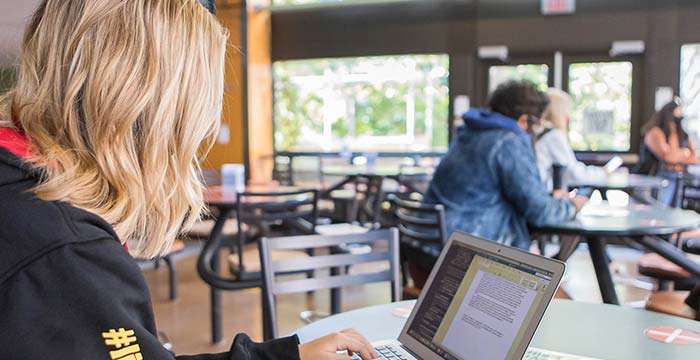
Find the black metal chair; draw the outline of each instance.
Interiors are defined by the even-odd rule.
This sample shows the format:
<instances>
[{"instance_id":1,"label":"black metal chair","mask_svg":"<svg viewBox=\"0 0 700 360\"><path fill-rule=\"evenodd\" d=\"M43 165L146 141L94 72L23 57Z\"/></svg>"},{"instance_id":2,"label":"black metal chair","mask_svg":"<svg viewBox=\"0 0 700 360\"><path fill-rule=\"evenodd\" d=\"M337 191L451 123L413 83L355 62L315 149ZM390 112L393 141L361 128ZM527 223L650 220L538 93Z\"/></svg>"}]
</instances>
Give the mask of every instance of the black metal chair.
<instances>
[{"instance_id":1,"label":"black metal chair","mask_svg":"<svg viewBox=\"0 0 700 360\"><path fill-rule=\"evenodd\" d=\"M400 235L402 266L404 277L404 294L414 297L419 293L435 263L447 238L445 223L444 206L439 204L424 204L414 201L401 199L393 195L390 200L394 207L394 214L397 219L397 227ZM414 282L414 287L408 287L406 279L410 276Z\"/></svg>"},{"instance_id":2,"label":"black metal chair","mask_svg":"<svg viewBox=\"0 0 700 360\"><path fill-rule=\"evenodd\" d=\"M668 290L671 283L675 284L675 289L688 289L695 285L696 281L686 270L655 253L649 253L642 256L639 261L638 270L640 274L658 280L658 290ZM700 178L686 174L684 175L679 175L676 182L676 194L674 194L674 205L686 210L690 210L700 212ZM689 253L696 254L700 254L697 244L700 243L700 239L696 238L691 238L683 239L682 234L678 234L675 240L678 247Z\"/></svg>"},{"instance_id":3,"label":"black metal chair","mask_svg":"<svg viewBox=\"0 0 700 360\"><path fill-rule=\"evenodd\" d=\"M434 168L430 167L401 165L398 178L397 180L400 186L398 194L405 198L417 199L416 196L422 198L427 191L433 176ZM424 169L425 172L414 173L412 170L417 168Z\"/></svg>"},{"instance_id":4,"label":"black metal chair","mask_svg":"<svg viewBox=\"0 0 700 360\"><path fill-rule=\"evenodd\" d=\"M680 193L678 207L688 210L692 210L700 213L700 177L685 174L687 175L679 176L676 188L676 191Z\"/></svg>"},{"instance_id":5,"label":"black metal chair","mask_svg":"<svg viewBox=\"0 0 700 360\"><path fill-rule=\"evenodd\" d=\"M318 213L317 205L318 197L318 190L297 190L284 192L257 193L247 192L237 194L236 210L238 231L233 242L225 241L231 237L221 236L224 221L218 221L211 233L220 235L208 238L198 259L197 268L200 277L211 286L212 342L217 342L221 336L221 307L219 290L238 290L262 287L262 278L257 247L246 253L244 246L249 240L255 240L258 238L251 235L251 231L258 230L258 235L281 234L313 234ZM220 251L223 247L233 250L229 260L230 276L224 276L219 273Z\"/></svg>"},{"instance_id":6,"label":"black metal chair","mask_svg":"<svg viewBox=\"0 0 700 360\"><path fill-rule=\"evenodd\" d=\"M697 255L700 255L700 238L690 238L685 240L683 244L682 249L686 252Z\"/></svg>"},{"instance_id":7,"label":"black metal chair","mask_svg":"<svg viewBox=\"0 0 700 360\"><path fill-rule=\"evenodd\" d=\"M558 190L568 191L568 185L566 181L567 175L567 169L566 165L556 164L552 164L552 183L553 191Z\"/></svg>"},{"instance_id":8,"label":"black metal chair","mask_svg":"<svg viewBox=\"0 0 700 360\"><path fill-rule=\"evenodd\" d=\"M319 235L272 238L263 238L260 243L260 251L264 280L264 298L266 339L275 338L278 334L276 319L276 298L280 295L306 292L324 289L331 289L336 292L347 286L390 281L391 285L391 301L398 301L400 288L398 234L396 229L384 229L357 235L339 235L327 236ZM322 248L333 248L342 244L355 243L364 243L375 244L381 241L388 241L388 251L375 251L365 254L334 254L279 260L275 260L274 253L280 251L317 249ZM347 266L386 261L390 264L388 270L379 269L379 271L355 274L342 274L337 270ZM331 276L315 277L305 279L289 278L288 273L310 272L317 274L324 269L331 269ZM340 311L340 305L331 307L334 313Z\"/></svg>"},{"instance_id":9,"label":"black metal chair","mask_svg":"<svg viewBox=\"0 0 700 360\"><path fill-rule=\"evenodd\" d=\"M383 182L383 177L371 177L367 178L359 178L354 181L355 192L349 212L344 222L353 223L359 223L365 226L373 227L378 225L381 208L381 204L384 197L384 193L382 188Z\"/></svg>"},{"instance_id":10,"label":"black metal chair","mask_svg":"<svg viewBox=\"0 0 700 360\"><path fill-rule=\"evenodd\" d=\"M235 255L230 257L231 272L242 279L251 278L260 278L260 269L259 256L255 254L251 255L247 263L244 258L245 253L244 247L248 242L256 240L262 235L267 236L276 232L286 235L295 234L302 234L306 235L315 234L315 230L318 216L318 189L283 192L266 193L252 192L237 193L237 205L236 210L238 229L238 234L235 246ZM257 251L257 247L253 247L252 251ZM257 234L251 232L257 229ZM248 229L244 229L247 224Z\"/></svg>"},{"instance_id":11,"label":"black metal chair","mask_svg":"<svg viewBox=\"0 0 700 360\"><path fill-rule=\"evenodd\" d=\"M273 175L272 173L273 180L278 181L280 185L287 186L292 186L295 184L294 180L294 176L293 157L289 156L285 156L276 155L274 158Z\"/></svg>"},{"instance_id":12,"label":"black metal chair","mask_svg":"<svg viewBox=\"0 0 700 360\"><path fill-rule=\"evenodd\" d=\"M355 194L355 189L349 186L331 191L327 190L342 180L342 177L332 176L325 175L324 170L326 167L336 165L346 165L352 162L352 158L345 158L337 155L333 156L320 154L317 158L318 162L317 169L317 178L319 182L319 187L322 191L319 204L320 210L320 216L330 219L335 222L341 222L346 221L347 216L351 211Z\"/></svg>"},{"instance_id":13,"label":"black metal chair","mask_svg":"<svg viewBox=\"0 0 700 360\"><path fill-rule=\"evenodd\" d=\"M659 289L651 294L646 301L646 309L666 314L700 321L700 312L688 306L689 289L696 288L691 292L700 293L700 285L697 279L692 277L689 273L675 264L654 254L646 254L643 258L656 258L656 262L640 262L639 270L640 274L656 278L659 282ZM683 175L678 177L676 184L676 194L674 194L674 200L678 206L684 209L700 212L700 179L696 176ZM700 238L690 238L684 239L678 234L677 243L684 251L691 254L700 255ZM667 291L671 282L675 284L675 291Z\"/></svg>"},{"instance_id":14,"label":"black metal chair","mask_svg":"<svg viewBox=\"0 0 700 360\"><path fill-rule=\"evenodd\" d=\"M142 270L145 270L151 268L158 269L162 260L165 263L168 271L169 297L171 301L176 299L177 295L177 280L174 256L181 252L185 249L185 243L181 240L177 239L173 244L168 253L160 257L153 259L142 259L138 258L136 259L137 263Z\"/></svg>"}]
</instances>

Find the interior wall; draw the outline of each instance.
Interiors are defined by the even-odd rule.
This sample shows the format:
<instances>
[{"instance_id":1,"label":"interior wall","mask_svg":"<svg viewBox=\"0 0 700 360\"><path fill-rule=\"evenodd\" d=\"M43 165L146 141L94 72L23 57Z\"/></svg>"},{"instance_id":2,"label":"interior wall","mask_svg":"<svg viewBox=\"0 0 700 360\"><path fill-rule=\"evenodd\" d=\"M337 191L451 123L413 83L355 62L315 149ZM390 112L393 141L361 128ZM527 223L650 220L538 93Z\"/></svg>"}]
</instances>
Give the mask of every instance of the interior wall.
<instances>
[{"instance_id":1,"label":"interior wall","mask_svg":"<svg viewBox=\"0 0 700 360\"><path fill-rule=\"evenodd\" d=\"M0 30L0 67L8 67L15 66L18 62L19 55L21 48L21 43L26 24L36 8L39 4L41 0L0 0Z\"/></svg>"},{"instance_id":2,"label":"interior wall","mask_svg":"<svg viewBox=\"0 0 700 360\"><path fill-rule=\"evenodd\" d=\"M479 61L476 55L478 46L506 45L513 54L520 52L550 54L558 50L567 53L588 53L607 54L613 41L624 40L644 40L647 49L642 56L641 102L635 112L638 118L633 120L634 132L653 112L655 88L659 86L671 86L678 92L680 67L680 46L685 43L700 41L700 2L685 0L593 0L577 2L577 14L562 16L540 16L538 0L419 0L402 3L372 5L331 6L274 12L272 16L272 61L329 57L431 53L445 53L450 55L450 83L451 101L456 95L465 94L471 97L473 106L482 106L486 100L479 96L479 89L486 85L478 82Z\"/></svg>"},{"instance_id":3,"label":"interior wall","mask_svg":"<svg viewBox=\"0 0 700 360\"><path fill-rule=\"evenodd\" d=\"M228 132L228 142L217 141L211 151L201 165L206 169L220 169L222 164L229 163L245 163L244 113L243 103L244 99L243 76L243 68L244 60L241 50L242 41L241 36L241 9L237 0L216 0L217 16L223 25L229 30L230 34L226 58L225 90L223 103L222 122L222 132ZM219 138L227 138L226 133Z\"/></svg>"}]
</instances>

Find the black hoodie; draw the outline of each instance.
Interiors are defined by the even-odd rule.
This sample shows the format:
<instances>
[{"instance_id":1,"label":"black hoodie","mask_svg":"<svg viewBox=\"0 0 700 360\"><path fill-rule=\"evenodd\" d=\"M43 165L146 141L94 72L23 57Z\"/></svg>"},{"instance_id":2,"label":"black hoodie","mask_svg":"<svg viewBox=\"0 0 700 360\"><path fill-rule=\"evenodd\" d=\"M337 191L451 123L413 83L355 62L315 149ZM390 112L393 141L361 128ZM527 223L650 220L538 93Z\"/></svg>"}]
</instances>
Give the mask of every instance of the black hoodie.
<instances>
[{"instance_id":1,"label":"black hoodie","mask_svg":"<svg viewBox=\"0 0 700 360\"><path fill-rule=\"evenodd\" d=\"M174 355L161 346L158 342L149 292L140 269L119 241L111 226L98 216L58 201L49 202L38 199L28 190L35 185L38 179L20 158L0 147L0 359L114 359L126 360L175 359ZM264 343L254 343L244 334L236 336L229 353L176 357L182 359L298 359L298 340L295 336Z\"/></svg>"}]
</instances>

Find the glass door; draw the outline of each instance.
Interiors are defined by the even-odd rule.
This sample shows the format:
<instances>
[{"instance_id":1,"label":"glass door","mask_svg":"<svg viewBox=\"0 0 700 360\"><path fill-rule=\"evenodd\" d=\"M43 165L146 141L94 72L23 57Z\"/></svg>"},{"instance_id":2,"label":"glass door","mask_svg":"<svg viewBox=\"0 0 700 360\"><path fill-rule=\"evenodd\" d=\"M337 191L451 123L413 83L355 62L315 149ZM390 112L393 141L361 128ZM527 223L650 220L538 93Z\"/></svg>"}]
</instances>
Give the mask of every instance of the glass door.
<instances>
[{"instance_id":1,"label":"glass door","mask_svg":"<svg viewBox=\"0 0 700 360\"><path fill-rule=\"evenodd\" d=\"M640 96L639 85L639 60L632 58L616 58L588 56L566 57L564 76L564 88L571 96L573 101L569 127L569 139L574 150L586 152L624 152L635 151L639 144L641 134L632 134L632 129L638 129L641 123L637 108L633 106L636 96Z\"/></svg>"},{"instance_id":2,"label":"glass door","mask_svg":"<svg viewBox=\"0 0 700 360\"><path fill-rule=\"evenodd\" d=\"M553 64L552 57L546 56L514 56L506 62L495 60L486 60L482 61L481 66L479 83L486 85L481 87L479 95L478 103L484 106L487 104L489 96L499 85L511 80L529 80L533 82L543 91L553 85Z\"/></svg>"}]
</instances>

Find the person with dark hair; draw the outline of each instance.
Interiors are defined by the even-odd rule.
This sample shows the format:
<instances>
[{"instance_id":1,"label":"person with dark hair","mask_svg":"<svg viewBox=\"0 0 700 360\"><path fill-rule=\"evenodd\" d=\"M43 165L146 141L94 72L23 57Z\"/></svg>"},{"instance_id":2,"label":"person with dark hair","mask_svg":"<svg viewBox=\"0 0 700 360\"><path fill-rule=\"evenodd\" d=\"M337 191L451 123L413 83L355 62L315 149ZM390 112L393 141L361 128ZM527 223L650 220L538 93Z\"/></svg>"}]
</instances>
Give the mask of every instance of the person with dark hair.
<instances>
[{"instance_id":1,"label":"person with dark hair","mask_svg":"<svg viewBox=\"0 0 700 360\"><path fill-rule=\"evenodd\" d=\"M644 174L655 175L669 179L669 185L663 188L659 195L659 200L663 203L669 205L673 203L675 191L675 179L678 173L683 171L686 165L697 163L697 157L691 140L682 126L682 108L679 99L675 99L656 112L642 129L643 141L640 147L640 161L634 172Z\"/></svg>"},{"instance_id":2,"label":"person with dark hair","mask_svg":"<svg viewBox=\"0 0 700 360\"><path fill-rule=\"evenodd\" d=\"M548 97L528 81L511 81L499 86L490 97L488 109L473 109L463 115L464 124L458 129L456 138L446 156L436 170L423 202L444 204L447 233L458 230L505 244L527 250L531 244L527 225L537 226L571 220L588 199L581 197L570 197L563 192L551 197L540 178L532 143L533 129L548 103Z\"/></svg>"}]
</instances>

